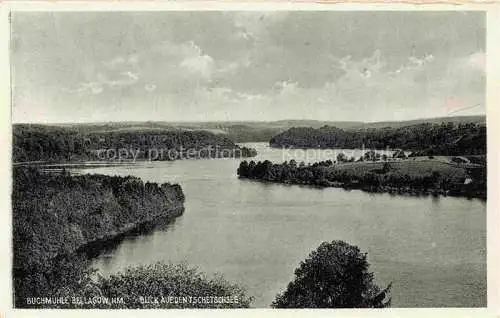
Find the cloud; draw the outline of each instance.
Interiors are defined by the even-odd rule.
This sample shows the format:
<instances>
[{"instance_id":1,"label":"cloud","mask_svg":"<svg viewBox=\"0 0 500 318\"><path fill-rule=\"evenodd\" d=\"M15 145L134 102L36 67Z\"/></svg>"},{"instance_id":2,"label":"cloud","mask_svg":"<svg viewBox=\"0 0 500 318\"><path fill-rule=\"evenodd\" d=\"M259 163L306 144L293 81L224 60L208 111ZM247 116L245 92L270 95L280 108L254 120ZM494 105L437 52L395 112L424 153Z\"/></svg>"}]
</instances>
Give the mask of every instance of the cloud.
<instances>
[{"instance_id":1,"label":"cloud","mask_svg":"<svg viewBox=\"0 0 500 318\"><path fill-rule=\"evenodd\" d=\"M116 66L124 64L126 61L124 57L122 56L118 56L112 59L113 60L103 62L104 65L110 68L116 67Z\"/></svg>"},{"instance_id":2,"label":"cloud","mask_svg":"<svg viewBox=\"0 0 500 318\"><path fill-rule=\"evenodd\" d=\"M156 85L154 84L148 84L144 85L145 90L149 92L153 92L156 88Z\"/></svg>"},{"instance_id":3,"label":"cloud","mask_svg":"<svg viewBox=\"0 0 500 318\"><path fill-rule=\"evenodd\" d=\"M102 62L107 68L112 68L110 69L118 68L126 66L132 66L138 63L138 56L134 54L126 57L120 55L110 60Z\"/></svg>"},{"instance_id":4,"label":"cloud","mask_svg":"<svg viewBox=\"0 0 500 318\"><path fill-rule=\"evenodd\" d=\"M240 57L235 60L234 60L227 62L218 62L216 66L215 71L218 75L222 76L226 76L229 74L227 73L237 74L241 69L245 69L251 66L251 61L250 54L246 53L247 54L244 54Z\"/></svg>"},{"instance_id":5,"label":"cloud","mask_svg":"<svg viewBox=\"0 0 500 318\"><path fill-rule=\"evenodd\" d=\"M198 73L205 78L209 78L211 76L213 69L214 60L210 55L204 54L202 49L191 40L188 44L188 48L187 52L188 56L186 56L180 65L195 73Z\"/></svg>"},{"instance_id":6,"label":"cloud","mask_svg":"<svg viewBox=\"0 0 500 318\"><path fill-rule=\"evenodd\" d=\"M60 89L65 92L66 92L82 94L90 94L97 95L103 92L104 89L102 84L98 82L84 82L86 83L82 83L75 89L70 89L63 87Z\"/></svg>"},{"instance_id":7,"label":"cloud","mask_svg":"<svg viewBox=\"0 0 500 318\"><path fill-rule=\"evenodd\" d=\"M153 66L149 65L149 75L156 76L154 73L158 72L158 70L163 70L165 74L182 78L183 74L179 74L179 70L177 70L177 65L182 68L181 72L188 71L189 74L199 78L209 79L213 73L215 61L210 55L206 54L200 46L193 41L188 41L180 43L176 43L171 41L164 41L158 45L149 53L150 57L150 62L158 63ZM171 72L176 74L168 74Z\"/></svg>"},{"instance_id":8,"label":"cloud","mask_svg":"<svg viewBox=\"0 0 500 318\"><path fill-rule=\"evenodd\" d=\"M298 84L295 82L294 82L287 80L288 81L284 81L276 83L275 85L278 89L280 95L283 96L287 96L292 95L296 93L298 88Z\"/></svg>"},{"instance_id":9,"label":"cloud","mask_svg":"<svg viewBox=\"0 0 500 318\"><path fill-rule=\"evenodd\" d=\"M137 81L139 79L139 75L138 73L134 73L130 71L126 71L128 72L122 72L121 74L126 76L132 80Z\"/></svg>"},{"instance_id":10,"label":"cloud","mask_svg":"<svg viewBox=\"0 0 500 318\"><path fill-rule=\"evenodd\" d=\"M349 56L338 57L330 56L329 65L332 73L331 80L316 86L305 86L299 81L288 76L269 85L267 90L256 91L244 90L237 86L236 90L231 81L218 82L218 75L226 79L228 74L251 77L249 71L262 71L251 64L251 58L222 63L214 61L211 81L199 86L195 86L193 93L177 96L176 103L190 106L186 109L201 109L193 119L219 120L236 119L231 113L239 114L237 119L254 118L271 120L281 118L321 118L351 120L366 118L373 120L399 120L407 118L418 118L435 115L446 116L445 102L447 96L454 96L464 104L483 101L483 95L470 92L476 90L475 86L463 87L467 83L476 81L479 87L484 84L471 67L466 68L469 57L451 59L431 53L427 53L420 56L408 56L398 68L390 64L390 57L381 50L375 50L370 55L356 59Z\"/></svg>"},{"instance_id":11,"label":"cloud","mask_svg":"<svg viewBox=\"0 0 500 318\"><path fill-rule=\"evenodd\" d=\"M80 94L93 94L95 95L100 94L106 89L111 89L130 86L136 84L140 78L139 73L134 73L130 71L120 73L117 77L110 78L102 73L98 73L95 81L84 82L79 84L77 88L72 90Z\"/></svg>"},{"instance_id":12,"label":"cloud","mask_svg":"<svg viewBox=\"0 0 500 318\"><path fill-rule=\"evenodd\" d=\"M273 97L271 94L269 104L280 109L287 109L287 114L300 113L302 109L311 109L314 117L335 118L342 118L348 120L357 120L359 115L372 120L398 120L406 118L418 118L430 116L447 116L446 101L450 95L464 105L475 105L484 101L484 93L481 89L484 85L484 79L471 68L464 68L464 58L459 58L448 60L442 56L438 58L432 54L426 54L420 57L409 56L407 62L394 71L389 68L387 58L379 51L374 51L371 56L355 60L351 56L337 57L331 57L332 67L343 70L343 75L326 83L321 87L301 87L298 83L286 81L277 83L276 86L280 88ZM357 110L358 116L353 110Z\"/></svg>"},{"instance_id":13,"label":"cloud","mask_svg":"<svg viewBox=\"0 0 500 318\"><path fill-rule=\"evenodd\" d=\"M206 78L210 77L212 75L214 59L207 55L200 55L202 56L187 57L181 62L180 66L185 68L194 73L197 73Z\"/></svg>"},{"instance_id":14,"label":"cloud","mask_svg":"<svg viewBox=\"0 0 500 318\"><path fill-rule=\"evenodd\" d=\"M245 30L239 30L236 34L238 35L236 36L242 39L247 40L253 39L253 35L247 31Z\"/></svg>"},{"instance_id":15,"label":"cloud","mask_svg":"<svg viewBox=\"0 0 500 318\"><path fill-rule=\"evenodd\" d=\"M127 61L129 65L133 65L137 63L138 61L138 56L136 55L133 55L129 56L129 57Z\"/></svg>"},{"instance_id":16,"label":"cloud","mask_svg":"<svg viewBox=\"0 0 500 318\"><path fill-rule=\"evenodd\" d=\"M266 99L266 97L264 95L260 94L253 94L241 93L237 93L237 97L242 101L261 101Z\"/></svg>"},{"instance_id":17,"label":"cloud","mask_svg":"<svg viewBox=\"0 0 500 318\"><path fill-rule=\"evenodd\" d=\"M353 120L406 119L428 115L443 115L441 108L447 97L453 97L462 104L484 102L485 70L486 63L484 31L485 14L481 12L358 12L343 11L243 12L173 12L98 12L85 14L55 13L19 13L13 16L12 33L13 97L17 101L12 113L29 114L36 100L56 122L67 111L69 120L78 111L82 121L93 117L93 113L99 113L102 118L135 119L134 112L145 118L176 120L228 119L269 120L287 118L311 118ZM107 23L109 27L102 29L102 23Z\"/></svg>"}]
</instances>

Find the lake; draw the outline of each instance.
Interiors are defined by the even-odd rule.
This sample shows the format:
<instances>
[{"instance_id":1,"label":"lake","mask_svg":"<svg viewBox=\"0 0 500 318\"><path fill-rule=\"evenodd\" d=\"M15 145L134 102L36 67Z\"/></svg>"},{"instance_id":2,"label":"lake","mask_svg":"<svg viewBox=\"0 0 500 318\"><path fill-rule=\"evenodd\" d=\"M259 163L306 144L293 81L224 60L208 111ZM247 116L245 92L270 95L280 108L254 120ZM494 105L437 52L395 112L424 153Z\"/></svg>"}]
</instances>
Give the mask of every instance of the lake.
<instances>
[{"instance_id":1,"label":"lake","mask_svg":"<svg viewBox=\"0 0 500 318\"><path fill-rule=\"evenodd\" d=\"M105 275L123 270L127 266L153 263L157 261L186 262L209 274L219 272L228 280L243 285L254 299L253 307L267 307L292 279L294 270L323 241L342 240L355 245L368 254L368 259L378 283L384 286L392 281L392 307L465 307L486 306L486 205L485 201L451 197L415 197L363 192L356 190L348 191L337 188L320 189L293 185L269 184L237 179L236 172L240 159L205 159L138 163L115 166L77 168L77 173L97 173L111 175L134 175L146 181L180 183L186 196L185 214L167 226L161 227L147 234L127 237L116 248L104 252L94 260L92 265ZM270 160L277 163L296 158L298 162L334 159L330 150L316 150L306 156L306 150L285 151L268 147L267 143L248 143L243 146L256 148L260 155L250 160Z\"/></svg>"}]
</instances>

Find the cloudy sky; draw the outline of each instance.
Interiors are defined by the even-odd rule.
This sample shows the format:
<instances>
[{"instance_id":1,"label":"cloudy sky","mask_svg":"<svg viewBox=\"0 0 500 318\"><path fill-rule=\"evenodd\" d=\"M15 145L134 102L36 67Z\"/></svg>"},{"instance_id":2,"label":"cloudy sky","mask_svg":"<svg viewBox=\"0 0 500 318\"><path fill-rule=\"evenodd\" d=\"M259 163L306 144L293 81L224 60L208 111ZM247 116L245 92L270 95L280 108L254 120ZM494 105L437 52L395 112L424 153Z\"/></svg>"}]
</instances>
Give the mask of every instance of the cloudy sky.
<instances>
[{"instance_id":1,"label":"cloudy sky","mask_svg":"<svg viewBox=\"0 0 500 318\"><path fill-rule=\"evenodd\" d=\"M41 13L17 12L12 15L12 31L13 121L18 122L161 121L204 121L306 119L374 121L399 120L454 115L485 114L485 15L480 12L348 12L346 11L296 12L99 12L77 13L73 12Z\"/></svg>"}]
</instances>

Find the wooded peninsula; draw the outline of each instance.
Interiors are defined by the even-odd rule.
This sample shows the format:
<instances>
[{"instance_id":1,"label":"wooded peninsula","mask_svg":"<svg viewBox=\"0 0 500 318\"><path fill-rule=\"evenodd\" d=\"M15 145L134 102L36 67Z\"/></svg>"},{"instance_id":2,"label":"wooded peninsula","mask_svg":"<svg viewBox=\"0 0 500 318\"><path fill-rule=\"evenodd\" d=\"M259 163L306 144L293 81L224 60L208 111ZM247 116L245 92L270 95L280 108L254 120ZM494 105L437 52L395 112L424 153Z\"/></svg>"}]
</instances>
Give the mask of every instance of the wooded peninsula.
<instances>
[{"instance_id":1,"label":"wooded peninsula","mask_svg":"<svg viewBox=\"0 0 500 318\"><path fill-rule=\"evenodd\" d=\"M426 195L444 195L486 199L487 192L486 173L486 167L478 164L463 165L426 158L412 158L405 160L389 162L371 161L334 163L330 160L308 164L302 163L298 164L293 160L279 164L274 164L268 160L256 162L252 161L244 161L240 163L237 173L240 178L279 183L307 185L322 187L341 187L345 189L358 189L370 192L385 192L397 194Z\"/></svg>"}]
</instances>

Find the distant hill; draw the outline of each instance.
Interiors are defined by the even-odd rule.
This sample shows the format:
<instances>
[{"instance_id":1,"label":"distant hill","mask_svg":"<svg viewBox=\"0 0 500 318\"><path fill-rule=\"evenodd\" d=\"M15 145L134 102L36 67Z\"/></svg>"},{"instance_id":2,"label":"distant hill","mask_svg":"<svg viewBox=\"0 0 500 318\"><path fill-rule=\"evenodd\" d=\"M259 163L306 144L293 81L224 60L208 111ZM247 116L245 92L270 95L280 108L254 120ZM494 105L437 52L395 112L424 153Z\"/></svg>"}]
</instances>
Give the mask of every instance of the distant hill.
<instances>
[{"instance_id":1,"label":"distant hill","mask_svg":"<svg viewBox=\"0 0 500 318\"><path fill-rule=\"evenodd\" d=\"M348 128L354 129L371 128L382 128L386 127L397 128L407 126L427 123L434 124L439 124L443 122L447 123L450 122L457 125L463 123L486 124L486 116L481 115L479 116L462 116L444 117L440 117L425 119L420 119L405 121L374 122L372 123L362 123L359 125L354 125ZM337 126L335 126L341 128L343 127Z\"/></svg>"},{"instance_id":2,"label":"distant hill","mask_svg":"<svg viewBox=\"0 0 500 318\"><path fill-rule=\"evenodd\" d=\"M176 131L183 130L187 131L194 130L202 130L217 134L225 134L227 137L235 142L267 142L273 137L293 127L302 127L319 128L325 126L329 126L347 130L354 130L376 128L396 128L425 123L432 123L451 122L455 124L466 123L473 123L482 124L486 123L486 116L464 116L444 117L403 121L373 122L347 121L331 121L311 120L291 119L265 122L259 121L236 121L214 122L172 122L158 121L136 122L117 122L95 123L55 124L51 124L51 126L57 126L76 131L88 133L93 132L115 132L138 131Z\"/></svg>"},{"instance_id":3,"label":"distant hill","mask_svg":"<svg viewBox=\"0 0 500 318\"><path fill-rule=\"evenodd\" d=\"M70 126L59 126L16 124L13 128L13 162L22 162L38 161L53 162L111 160L174 160L184 158L196 158L247 157L257 155L255 150L237 145L225 135L217 134L203 130L157 129L152 127L136 126L126 127L117 125L109 126L76 125Z\"/></svg>"},{"instance_id":4,"label":"distant hill","mask_svg":"<svg viewBox=\"0 0 500 318\"><path fill-rule=\"evenodd\" d=\"M319 128L303 127L293 127L277 135L270 139L270 146L277 147L315 148L372 149L399 149L410 150L417 155L486 155L486 123L467 122L463 121L456 123L450 121L437 123L415 123L398 127L389 127L384 124L379 127L369 127L342 129L332 126L324 126Z\"/></svg>"}]
</instances>

